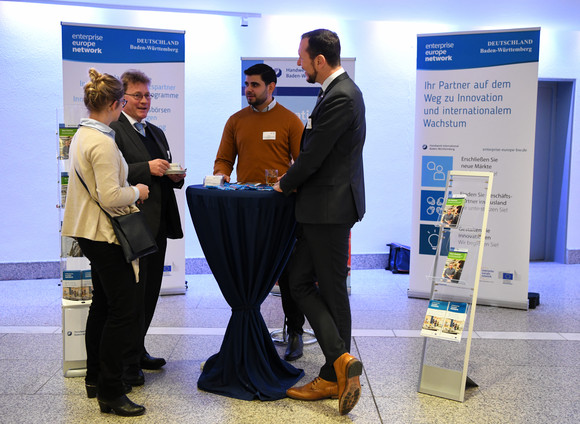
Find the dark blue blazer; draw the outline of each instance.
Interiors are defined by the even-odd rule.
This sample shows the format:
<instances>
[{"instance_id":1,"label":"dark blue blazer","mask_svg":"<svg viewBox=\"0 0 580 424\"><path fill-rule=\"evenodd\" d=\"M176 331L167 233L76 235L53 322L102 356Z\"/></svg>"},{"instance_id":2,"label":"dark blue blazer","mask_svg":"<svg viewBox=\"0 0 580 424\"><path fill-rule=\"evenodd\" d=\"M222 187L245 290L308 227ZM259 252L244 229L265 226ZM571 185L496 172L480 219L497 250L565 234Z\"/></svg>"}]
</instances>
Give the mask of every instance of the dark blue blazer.
<instances>
[{"instance_id":1,"label":"dark blue blazer","mask_svg":"<svg viewBox=\"0 0 580 424\"><path fill-rule=\"evenodd\" d=\"M365 211L365 196L362 152L366 134L365 107L361 91L345 72L331 83L313 110L310 119L302 135L301 150L299 157L281 180L280 187L287 196L295 189L297 190L296 205L296 220L301 223L316 224L353 224L363 218Z\"/></svg>"}]
</instances>

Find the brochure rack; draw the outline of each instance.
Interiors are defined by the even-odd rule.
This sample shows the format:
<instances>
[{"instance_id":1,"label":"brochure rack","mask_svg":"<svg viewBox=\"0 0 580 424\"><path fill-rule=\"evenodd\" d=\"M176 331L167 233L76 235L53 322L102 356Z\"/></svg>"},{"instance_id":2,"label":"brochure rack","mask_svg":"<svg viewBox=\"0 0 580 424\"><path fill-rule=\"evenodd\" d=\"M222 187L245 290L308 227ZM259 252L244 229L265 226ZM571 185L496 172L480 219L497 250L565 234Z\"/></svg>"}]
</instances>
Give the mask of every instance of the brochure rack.
<instances>
[{"instance_id":1,"label":"brochure rack","mask_svg":"<svg viewBox=\"0 0 580 424\"><path fill-rule=\"evenodd\" d=\"M467 375L483 254L486 238L488 217L493 179L493 172L449 171L443 204L447 205L447 198L465 196L465 204L461 213L460 221L453 225L446 224L442 216L437 225L439 229L437 246L432 274L426 277L431 280L431 301L454 302L462 302L467 304L466 325L468 337L459 338L459 342L429 337L424 338L418 388L418 392L463 402L466 387L477 386ZM453 278L445 274L446 268L454 257L454 252L462 252L462 263L457 265L462 271Z\"/></svg>"},{"instance_id":2,"label":"brochure rack","mask_svg":"<svg viewBox=\"0 0 580 424\"><path fill-rule=\"evenodd\" d=\"M85 376L86 371L85 327L92 295L90 264L87 258L83 256L76 239L60 236L60 274L63 293L62 304L63 361L63 372L65 377ZM56 205L59 212L59 234L61 231L68 186L69 166L69 148L71 140L78 127L68 127L60 123L57 127L57 152L58 174L59 197Z\"/></svg>"}]
</instances>

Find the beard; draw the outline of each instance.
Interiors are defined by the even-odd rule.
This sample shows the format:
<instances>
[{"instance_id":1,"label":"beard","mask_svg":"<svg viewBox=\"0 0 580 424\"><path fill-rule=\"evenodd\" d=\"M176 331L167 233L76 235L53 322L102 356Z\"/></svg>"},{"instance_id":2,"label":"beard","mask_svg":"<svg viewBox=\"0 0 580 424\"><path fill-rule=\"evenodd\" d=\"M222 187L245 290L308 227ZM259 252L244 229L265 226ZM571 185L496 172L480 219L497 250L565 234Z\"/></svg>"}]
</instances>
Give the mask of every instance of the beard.
<instances>
[{"instance_id":1,"label":"beard","mask_svg":"<svg viewBox=\"0 0 580 424\"><path fill-rule=\"evenodd\" d=\"M307 76L307 82L312 84L316 83L317 73L317 72L315 69L312 74L306 74Z\"/></svg>"},{"instance_id":2,"label":"beard","mask_svg":"<svg viewBox=\"0 0 580 424\"><path fill-rule=\"evenodd\" d=\"M256 108L264 103L268 99L266 98L254 97L253 100L247 98L247 101L249 105L254 107Z\"/></svg>"},{"instance_id":3,"label":"beard","mask_svg":"<svg viewBox=\"0 0 580 424\"><path fill-rule=\"evenodd\" d=\"M314 60L310 60L310 66L312 69L312 73L309 73L305 71L307 79L307 82L312 84L316 83L317 75L318 77L318 72L315 67Z\"/></svg>"}]
</instances>

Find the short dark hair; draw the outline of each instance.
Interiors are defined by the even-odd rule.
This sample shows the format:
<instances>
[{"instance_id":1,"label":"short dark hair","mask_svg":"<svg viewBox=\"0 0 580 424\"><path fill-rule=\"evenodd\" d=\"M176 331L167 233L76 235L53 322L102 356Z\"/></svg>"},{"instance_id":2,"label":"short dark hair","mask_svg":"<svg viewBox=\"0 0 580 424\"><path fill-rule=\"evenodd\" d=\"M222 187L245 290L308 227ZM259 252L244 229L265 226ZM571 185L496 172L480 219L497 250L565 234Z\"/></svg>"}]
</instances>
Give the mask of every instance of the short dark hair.
<instances>
[{"instance_id":1,"label":"short dark hair","mask_svg":"<svg viewBox=\"0 0 580 424\"><path fill-rule=\"evenodd\" d=\"M277 83L277 79L276 72L270 66L263 63L252 65L252 66L243 71L246 76L259 75L266 85L268 85L271 83Z\"/></svg>"},{"instance_id":2,"label":"short dark hair","mask_svg":"<svg viewBox=\"0 0 580 424\"><path fill-rule=\"evenodd\" d=\"M126 91L129 84L134 84L143 83L150 86L151 80L144 72L135 69L131 69L124 72L121 76L121 81L123 82L124 90Z\"/></svg>"},{"instance_id":3,"label":"short dark hair","mask_svg":"<svg viewBox=\"0 0 580 424\"><path fill-rule=\"evenodd\" d=\"M339 37L336 33L326 29L318 29L303 34L301 38L303 39L308 38L308 47L306 50L312 60L319 55L323 55L330 66L335 67L340 66L341 63L340 58L341 49Z\"/></svg>"}]
</instances>

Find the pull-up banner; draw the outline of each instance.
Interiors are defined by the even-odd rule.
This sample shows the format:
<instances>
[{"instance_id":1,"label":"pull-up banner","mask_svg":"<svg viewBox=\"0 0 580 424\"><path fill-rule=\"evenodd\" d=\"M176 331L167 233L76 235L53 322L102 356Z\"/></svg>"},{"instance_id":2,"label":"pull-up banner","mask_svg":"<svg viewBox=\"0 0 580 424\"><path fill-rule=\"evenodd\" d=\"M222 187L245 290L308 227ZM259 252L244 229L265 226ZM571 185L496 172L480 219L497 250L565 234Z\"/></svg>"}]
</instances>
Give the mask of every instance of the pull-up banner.
<instances>
[{"instance_id":1,"label":"pull-up banner","mask_svg":"<svg viewBox=\"0 0 580 424\"><path fill-rule=\"evenodd\" d=\"M159 127L164 131L171 149L173 161L181 163L186 169L184 146L184 89L185 33L181 31L172 31L137 28L98 26L69 23L62 23L62 33L64 125L68 127L76 127L87 113L83 100L84 93L83 88L89 78L88 71L92 67L103 73L108 73L119 78L126 70L137 69L145 73L151 80L150 90L152 99L149 113L146 120ZM168 240L164 274L161 294L185 294L185 243L183 238L179 240ZM175 190L182 222L184 229L184 195L182 190Z\"/></svg>"},{"instance_id":2,"label":"pull-up banner","mask_svg":"<svg viewBox=\"0 0 580 424\"><path fill-rule=\"evenodd\" d=\"M478 303L527 309L532 187L540 29L534 29L419 35L417 45L417 63L412 246L409 297L429 297L434 257L436 253L439 229L435 224L440 216L448 171L494 171L494 182L480 282ZM467 197L467 205L474 206L485 200L475 191ZM463 238L461 249L479 244L479 239Z\"/></svg>"}]
</instances>

